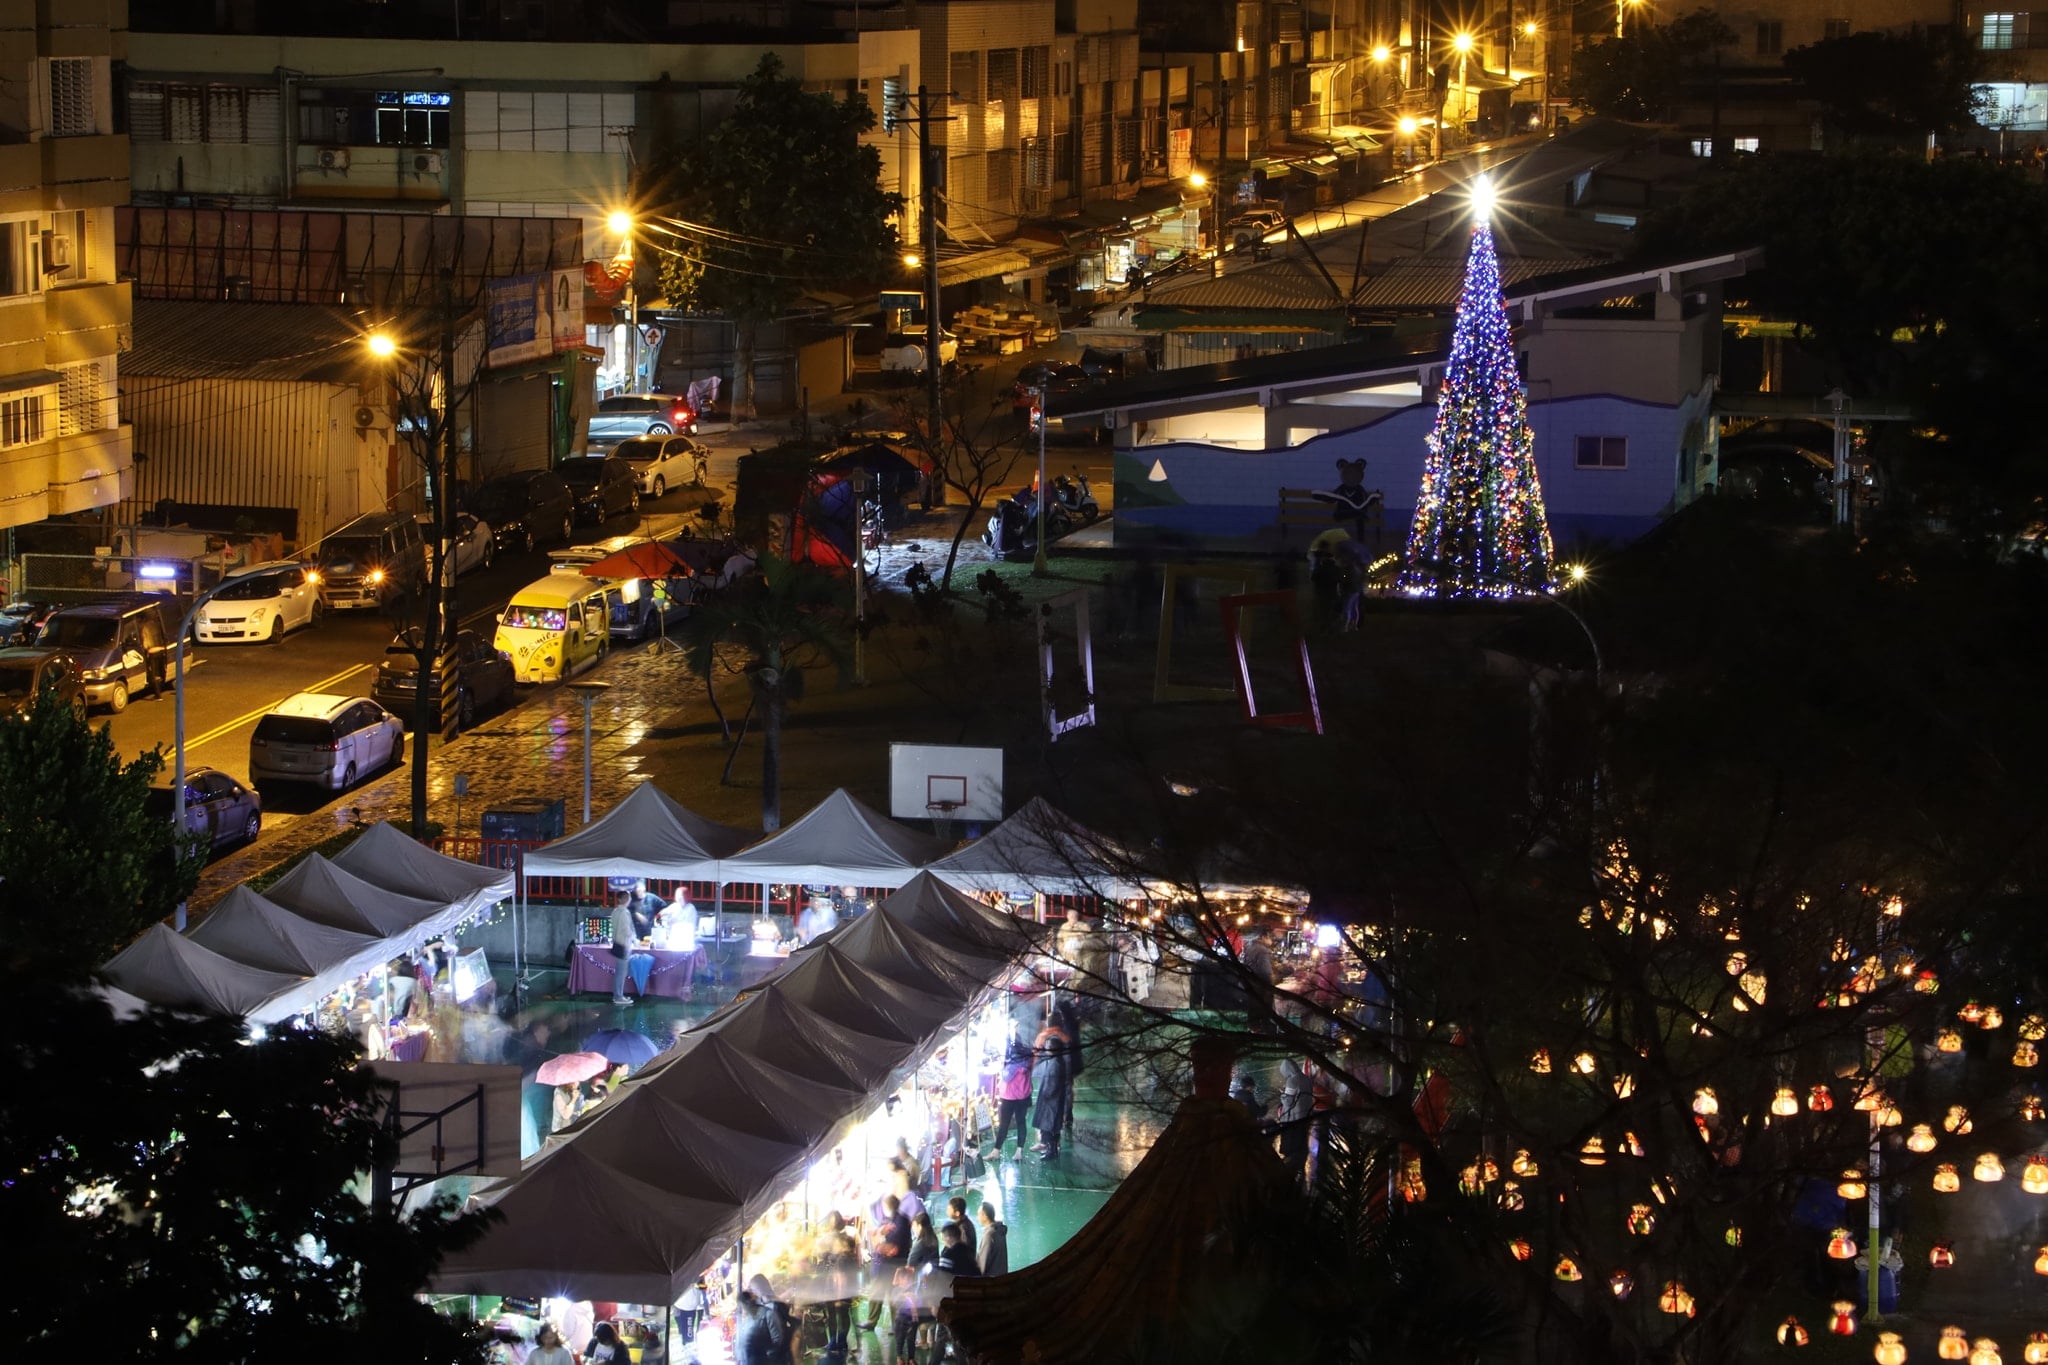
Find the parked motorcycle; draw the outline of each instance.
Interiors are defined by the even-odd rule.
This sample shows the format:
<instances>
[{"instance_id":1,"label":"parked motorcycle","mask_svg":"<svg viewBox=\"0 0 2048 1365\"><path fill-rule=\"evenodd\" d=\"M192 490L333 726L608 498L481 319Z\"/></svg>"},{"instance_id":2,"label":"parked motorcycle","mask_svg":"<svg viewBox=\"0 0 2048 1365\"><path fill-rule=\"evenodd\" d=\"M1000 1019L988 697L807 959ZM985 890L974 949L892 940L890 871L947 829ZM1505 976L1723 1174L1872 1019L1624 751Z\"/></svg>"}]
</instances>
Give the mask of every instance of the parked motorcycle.
<instances>
[{"instance_id":1,"label":"parked motorcycle","mask_svg":"<svg viewBox=\"0 0 2048 1365\"><path fill-rule=\"evenodd\" d=\"M1055 477L1053 487L1056 503L1073 519L1083 526L1091 524L1101 516L1099 505L1094 497L1086 476L1077 470L1072 480L1063 474Z\"/></svg>"},{"instance_id":2,"label":"parked motorcycle","mask_svg":"<svg viewBox=\"0 0 2048 1365\"><path fill-rule=\"evenodd\" d=\"M1032 489L1026 487L999 503L990 516L982 540L1004 558L1019 558L1036 553L1037 503ZM1055 499L1046 506L1045 531L1048 543L1073 530L1073 516Z\"/></svg>"}]
</instances>

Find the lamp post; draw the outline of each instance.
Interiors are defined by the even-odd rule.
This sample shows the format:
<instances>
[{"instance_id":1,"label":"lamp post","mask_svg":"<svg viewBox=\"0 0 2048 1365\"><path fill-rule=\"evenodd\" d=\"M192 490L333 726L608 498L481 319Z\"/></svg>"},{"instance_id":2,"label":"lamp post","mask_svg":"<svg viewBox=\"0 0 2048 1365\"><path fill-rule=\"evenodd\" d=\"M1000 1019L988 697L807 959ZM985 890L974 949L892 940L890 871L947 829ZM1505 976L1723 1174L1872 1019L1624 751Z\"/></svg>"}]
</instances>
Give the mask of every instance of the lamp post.
<instances>
[{"instance_id":1,"label":"lamp post","mask_svg":"<svg viewBox=\"0 0 2048 1365\"><path fill-rule=\"evenodd\" d=\"M596 700L612 686L608 682L597 680L577 680L565 685L576 694L583 707L583 757L582 826L588 826L591 820L593 760L592 756L593 710Z\"/></svg>"},{"instance_id":2,"label":"lamp post","mask_svg":"<svg viewBox=\"0 0 2048 1365\"><path fill-rule=\"evenodd\" d=\"M1037 577L1049 576L1049 568L1046 553L1046 505L1049 492L1046 480L1046 408L1049 391L1049 379L1041 379L1035 407L1038 431L1037 490L1036 505L1036 531L1032 574Z\"/></svg>"},{"instance_id":3,"label":"lamp post","mask_svg":"<svg viewBox=\"0 0 2048 1365\"><path fill-rule=\"evenodd\" d=\"M1459 57L1458 74L1458 92L1457 113L1458 125L1462 131L1465 123L1466 111L1469 102L1468 63L1474 40L1469 32L1460 32L1453 36L1453 47Z\"/></svg>"},{"instance_id":4,"label":"lamp post","mask_svg":"<svg viewBox=\"0 0 2048 1365\"><path fill-rule=\"evenodd\" d=\"M180 622L174 646L174 723L173 826L175 837L182 839L186 836L185 669L185 648L196 612L233 580L224 580L196 596ZM182 933L187 926L188 905L182 900L175 910L174 928Z\"/></svg>"},{"instance_id":5,"label":"lamp post","mask_svg":"<svg viewBox=\"0 0 2048 1365\"><path fill-rule=\"evenodd\" d=\"M608 215L607 226L610 233L620 239L619 255L628 263L624 292L628 319L627 372L626 393L640 392L639 361L640 340L637 293L634 277L634 217L624 210L615 210Z\"/></svg>"},{"instance_id":6,"label":"lamp post","mask_svg":"<svg viewBox=\"0 0 2048 1365\"><path fill-rule=\"evenodd\" d=\"M1417 119L1411 116L1402 116L1397 123L1398 130L1405 141L1404 158L1407 167L1412 169L1415 159L1415 138L1419 130L1420 125Z\"/></svg>"},{"instance_id":7,"label":"lamp post","mask_svg":"<svg viewBox=\"0 0 2048 1365\"><path fill-rule=\"evenodd\" d=\"M1615 11L1615 35L1617 39L1625 38L1625 19L1627 7L1632 4L1640 4L1643 0L1616 0Z\"/></svg>"},{"instance_id":8,"label":"lamp post","mask_svg":"<svg viewBox=\"0 0 2048 1365\"><path fill-rule=\"evenodd\" d=\"M865 530L866 496L872 482L869 470L858 465L850 472L849 481L855 495L853 523L854 551L854 600L855 610L853 656L854 682L858 685L866 685L864 661L865 611L865 569L866 543Z\"/></svg>"}]
</instances>

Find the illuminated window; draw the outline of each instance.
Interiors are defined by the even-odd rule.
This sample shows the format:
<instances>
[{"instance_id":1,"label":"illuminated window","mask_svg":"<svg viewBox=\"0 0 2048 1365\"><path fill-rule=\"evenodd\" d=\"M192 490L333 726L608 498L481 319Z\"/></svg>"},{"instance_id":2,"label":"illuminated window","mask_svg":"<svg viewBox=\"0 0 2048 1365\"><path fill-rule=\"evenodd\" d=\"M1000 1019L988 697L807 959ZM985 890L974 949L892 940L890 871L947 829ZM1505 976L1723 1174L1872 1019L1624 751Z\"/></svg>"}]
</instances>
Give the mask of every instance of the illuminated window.
<instances>
[{"instance_id":1,"label":"illuminated window","mask_svg":"<svg viewBox=\"0 0 2048 1365\"><path fill-rule=\"evenodd\" d=\"M1732 149L1738 153L1760 153L1760 137L1737 137L1732 140Z\"/></svg>"},{"instance_id":2,"label":"illuminated window","mask_svg":"<svg viewBox=\"0 0 2048 1365\"><path fill-rule=\"evenodd\" d=\"M1690 144L1692 152L1697 157L1711 157L1713 153L1713 139L1709 137L1691 139Z\"/></svg>"},{"instance_id":3,"label":"illuminated window","mask_svg":"<svg viewBox=\"0 0 2048 1365\"><path fill-rule=\"evenodd\" d=\"M1980 35L1980 48L1984 50L2009 50L2015 47L2020 17L2014 13L1988 13L1982 16Z\"/></svg>"}]
</instances>

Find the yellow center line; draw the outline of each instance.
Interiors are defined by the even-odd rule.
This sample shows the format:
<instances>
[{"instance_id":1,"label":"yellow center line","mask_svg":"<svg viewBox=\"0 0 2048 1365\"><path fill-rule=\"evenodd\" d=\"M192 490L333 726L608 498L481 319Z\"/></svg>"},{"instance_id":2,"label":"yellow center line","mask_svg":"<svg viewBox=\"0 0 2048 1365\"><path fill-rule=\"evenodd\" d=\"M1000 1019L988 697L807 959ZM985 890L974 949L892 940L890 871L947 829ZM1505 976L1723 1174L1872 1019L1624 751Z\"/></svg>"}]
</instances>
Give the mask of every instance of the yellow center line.
<instances>
[{"instance_id":1,"label":"yellow center line","mask_svg":"<svg viewBox=\"0 0 2048 1365\"><path fill-rule=\"evenodd\" d=\"M277 702L272 701L187 740L186 748L192 748L219 738L246 724L256 721L273 709ZM316 693L323 691L369 669L372 665L366 663L356 665L298 690Z\"/></svg>"}]
</instances>

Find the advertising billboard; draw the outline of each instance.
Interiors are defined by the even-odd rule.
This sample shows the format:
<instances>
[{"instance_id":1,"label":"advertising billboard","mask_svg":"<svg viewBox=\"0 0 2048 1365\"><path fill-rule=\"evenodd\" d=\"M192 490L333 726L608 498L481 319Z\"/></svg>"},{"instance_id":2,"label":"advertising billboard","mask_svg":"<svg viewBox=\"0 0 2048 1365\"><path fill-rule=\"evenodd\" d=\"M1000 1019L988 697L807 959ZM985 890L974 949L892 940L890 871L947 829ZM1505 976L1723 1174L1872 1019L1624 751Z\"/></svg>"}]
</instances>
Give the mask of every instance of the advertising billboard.
<instances>
[{"instance_id":1,"label":"advertising billboard","mask_svg":"<svg viewBox=\"0 0 2048 1365\"><path fill-rule=\"evenodd\" d=\"M581 269L562 269L543 274L516 276L488 283L488 367L497 368L544 359L584 345L583 293L584 281Z\"/></svg>"}]
</instances>

